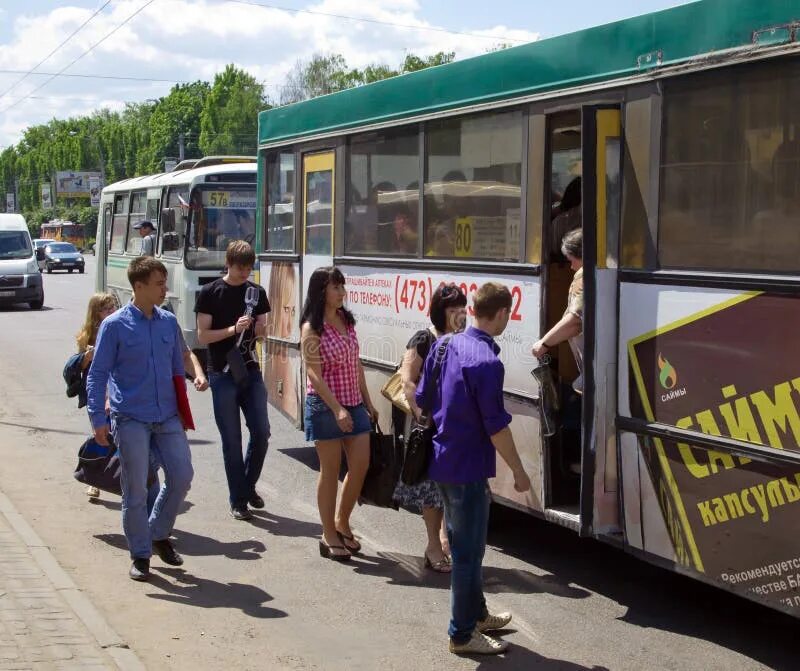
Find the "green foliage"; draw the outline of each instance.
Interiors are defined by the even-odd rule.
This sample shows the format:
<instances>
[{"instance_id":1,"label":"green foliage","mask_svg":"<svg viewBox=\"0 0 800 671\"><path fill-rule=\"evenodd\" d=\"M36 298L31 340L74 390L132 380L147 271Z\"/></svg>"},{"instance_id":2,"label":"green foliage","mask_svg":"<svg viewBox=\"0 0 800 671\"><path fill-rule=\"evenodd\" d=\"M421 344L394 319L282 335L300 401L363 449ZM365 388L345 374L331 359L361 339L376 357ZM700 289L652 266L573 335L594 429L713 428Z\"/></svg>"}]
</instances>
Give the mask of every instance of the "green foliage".
<instances>
[{"instance_id":1,"label":"green foliage","mask_svg":"<svg viewBox=\"0 0 800 671\"><path fill-rule=\"evenodd\" d=\"M216 75L214 82L205 100L200 117L200 148L205 155L230 154L255 155L257 142L257 120L259 111L268 107L264 95L263 87L254 77L232 65L228 65L223 72Z\"/></svg>"},{"instance_id":2,"label":"green foliage","mask_svg":"<svg viewBox=\"0 0 800 671\"><path fill-rule=\"evenodd\" d=\"M97 219L96 209L88 207L88 199L77 199L69 211L55 192L54 180L56 171L100 171L104 176L106 185L125 178L162 171L164 158L178 158L178 138L183 133L186 158L215 154L255 155L257 140L257 114L269 106L262 84L245 71L230 65L215 77L213 84L201 81L174 86L167 95L159 100L128 104L122 112L97 111L87 116L52 121L27 128L18 144L0 151L0 203L5 192L17 191L17 209L24 213L36 235L40 224L57 216L86 224L87 236L94 236ZM455 54L441 52L425 58L410 54L396 67L375 63L360 69L350 69L341 54L316 55L308 62L299 61L289 74L278 101L283 104L335 92L453 61ZM41 184L52 183L56 208L47 211L41 210Z\"/></svg>"}]
</instances>

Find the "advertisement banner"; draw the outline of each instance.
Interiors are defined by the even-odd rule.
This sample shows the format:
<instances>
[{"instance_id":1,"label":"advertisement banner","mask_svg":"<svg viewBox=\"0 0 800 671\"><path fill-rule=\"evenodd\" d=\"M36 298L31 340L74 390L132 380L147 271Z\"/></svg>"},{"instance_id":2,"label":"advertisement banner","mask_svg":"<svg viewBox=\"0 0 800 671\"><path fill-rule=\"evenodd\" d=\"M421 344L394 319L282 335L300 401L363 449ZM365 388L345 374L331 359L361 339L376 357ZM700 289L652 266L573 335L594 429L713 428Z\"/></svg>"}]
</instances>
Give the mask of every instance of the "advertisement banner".
<instances>
[{"instance_id":1,"label":"advertisement banner","mask_svg":"<svg viewBox=\"0 0 800 671\"><path fill-rule=\"evenodd\" d=\"M52 199L51 184L49 183L42 183L41 186L41 200L43 209L48 209L53 207Z\"/></svg>"},{"instance_id":2,"label":"advertisement banner","mask_svg":"<svg viewBox=\"0 0 800 671\"><path fill-rule=\"evenodd\" d=\"M506 366L505 389L533 396L537 393L538 387L530 372L536 363L530 351L538 335L540 293L538 277L516 276L507 277L484 274L470 274L420 271L401 273L389 270L342 265L341 269L345 276L348 294L347 305L356 318L362 356L372 360L397 366L405 350L407 342L416 331L426 329L431 325L429 315L431 297L440 284L453 282L461 287L468 297L468 319L470 323L473 315L472 304L473 295L480 285L487 281L494 281L507 285L512 295L511 317L505 332L496 340L501 348L500 357Z\"/></svg>"},{"instance_id":3,"label":"advertisement banner","mask_svg":"<svg viewBox=\"0 0 800 671\"><path fill-rule=\"evenodd\" d=\"M56 192L59 197L70 198L81 198L90 197L90 178L102 179L100 172L92 172L86 171L80 172L60 171L56 173Z\"/></svg>"},{"instance_id":4,"label":"advertisement banner","mask_svg":"<svg viewBox=\"0 0 800 671\"><path fill-rule=\"evenodd\" d=\"M12 192L6 194L6 213L15 213L15 194Z\"/></svg>"},{"instance_id":5,"label":"advertisement banner","mask_svg":"<svg viewBox=\"0 0 800 671\"><path fill-rule=\"evenodd\" d=\"M628 342L631 408L634 416L716 436L723 436L783 450L800 451L800 362L795 353L795 335L800 327L800 298L754 293L743 294ZM725 452L705 449L674 441L640 438L640 446L678 562L708 575L737 591L748 591L785 608L800 607L800 551L795 540L800 529L800 467L768 464Z\"/></svg>"},{"instance_id":6,"label":"advertisement banner","mask_svg":"<svg viewBox=\"0 0 800 671\"><path fill-rule=\"evenodd\" d=\"M102 183L100 176L91 176L89 179L90 203L92 207L99 207L101 199Z\"/></svg>"}]
</instances>

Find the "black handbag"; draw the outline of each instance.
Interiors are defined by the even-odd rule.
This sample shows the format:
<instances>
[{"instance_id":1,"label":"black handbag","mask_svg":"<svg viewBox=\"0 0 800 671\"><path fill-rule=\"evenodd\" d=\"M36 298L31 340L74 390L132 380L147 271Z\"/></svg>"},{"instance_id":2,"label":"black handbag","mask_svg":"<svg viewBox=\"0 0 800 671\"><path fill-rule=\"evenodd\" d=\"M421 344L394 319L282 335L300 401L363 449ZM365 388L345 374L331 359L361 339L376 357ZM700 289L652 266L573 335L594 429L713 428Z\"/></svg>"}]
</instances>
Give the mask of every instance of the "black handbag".
<instances>
[{"instance_id":1,"label":"black handbag","mask_svg":"<svg viewBox=\"0 0 800 671\"><path fill-rule=\"evenodd\" d=\"M414 422L407 438L405 455L401 472L401 481L405 484L411 486L416 485L427 479L428 470L433 453L433 437L436 431L432 419L427 413L430 406L430 392L438 386L441 367L445 352L451 336L444 337L438 347L435 355L436 357L432 371L430 380L426 382L426 410L421 417L421 423Z\"/></svg>"},{"instance_id":2,"label":"black handbag","mask_svg":"<svg viewBox=\"0 0 800 671\"><path fill-rule=\"evenodd\" d=\"M118 495L122 495L121 480L121 465L117 449L110 435L108 435L109 445L103 446L96 442L93 436L87 438L79 449L78 458L78 464L73 474L74 478L78 481L89 486L93 486L103 491ZM157 473L151 468L148 473L147 483L148 487L156 481Z\"/></svg>"},{"instance_id":3,"label":"black handbag","mask_svg":"<svg viewBox=\"0 0 800 671\"><path fill-rule=\"evenodd\" d=\"M116 448L109 435L109 446L101 446L93 437L89 437L80 447L78 455L78 464L73 474L76 480L82 483L113 494L121 495L121 466Z\"/></svg>"},{"instance_id":4,"label":"black handbag","mask_svg":"<svg viewBox=\"0 0 800 671\"><path fill-rule=\"evenodd\" d=\"M398 480L402 463L402 458L395 444L394 436L383 434L379 426L375 425L370 435L370 464L364 481L359 499L359 503L398 510L398 506L394 501L393 496Z\"/></svg>"}]
</instances>

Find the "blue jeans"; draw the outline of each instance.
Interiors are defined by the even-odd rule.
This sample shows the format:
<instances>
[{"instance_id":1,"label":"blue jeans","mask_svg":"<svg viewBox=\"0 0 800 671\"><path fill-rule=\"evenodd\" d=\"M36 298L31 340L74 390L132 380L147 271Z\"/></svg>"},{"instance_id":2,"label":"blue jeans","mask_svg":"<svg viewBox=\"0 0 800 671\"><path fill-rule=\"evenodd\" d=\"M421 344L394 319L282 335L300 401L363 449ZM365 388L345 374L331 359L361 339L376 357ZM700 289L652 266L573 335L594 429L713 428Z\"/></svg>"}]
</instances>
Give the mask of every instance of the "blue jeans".
<instances>
[{"instance_id":1,"label":"blue jeans","mask_svg":"<svg viewBox=\"0 0 800 671\"><path fill-rule=\"evenodd\" d=\"M190 451L186 435L178 415L160 423L144 423L118 414L112 416L112 430L114 439L119 451L121 468L123 528L132 558L149 558L152 553L152 541L166 539L170 535L181 504L190 488L193 476ZM164 471L164 481L148 516L148 499L154 491L154 486L147 487L148 472L153 461L161 465Z\"/></svg>"},{"instance_id":2,"label":"blue jeans","mask_svg":"<svg viewBox=\"0 0 800 671\"><path fill-rule=\"evenodd\" d=\"M267 452L270 430L267 408L267 395L260 369L253 367L248 370L248 380L241 386L237 385L230 373L210 373L209 380L212 394L215 419L221 438L223 457L229 492L229 502L231 506L244 506L255 492L255 486L260 476ZM250 435L246 453L243 458L240 408L243 414Z\"/></svg>"},{"instance_id":3,"label":"blue jeans","mask_svg":"<svg viewBox=\"0 0 800 671\"><path fill-rule=\"evenodd\" d=\"M467 642L475 629L477 622L485 618L488 613L482 587L482 561L485 553L490 503L488 484L486 479L466 484L437 483L443 498L447 532L452 558L451 585L451 618L448 633L453 642L459 644Z\"/></svg>"}]
</instances>

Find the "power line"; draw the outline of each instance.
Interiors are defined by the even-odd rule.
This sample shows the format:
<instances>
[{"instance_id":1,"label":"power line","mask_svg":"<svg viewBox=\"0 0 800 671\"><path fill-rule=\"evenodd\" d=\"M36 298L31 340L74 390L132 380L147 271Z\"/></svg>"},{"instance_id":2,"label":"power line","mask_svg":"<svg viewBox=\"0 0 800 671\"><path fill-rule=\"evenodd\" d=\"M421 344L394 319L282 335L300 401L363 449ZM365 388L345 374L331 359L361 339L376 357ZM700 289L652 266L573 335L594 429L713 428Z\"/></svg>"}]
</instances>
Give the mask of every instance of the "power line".
<instances>
[{"instance_id":1,"label":"power line","mask_svg":"<svg viewBox=\"0 0 800 671\"><path fill-rule=\"evenodd\" d=\"M29 71L26 73L10 87L0 95L0 100L9 93L43 64L60 49L66 44L104 9L110 4L111 0L108 0L82 24L53 50L42 60Z\"/></svg>"},{"instance_id":2,"label":"power line","mask_svg":"<svg viewBox=\"0 0 800 671\"><path fill-rule=\"evenodd\" d=\"M164 83L175 83L179 84L186 83L190 83L189 80L183 80L165 79L142 77L115 75L87 74L77 74L42 72L31 72L30 75L35 76L44 76L74 78L101 79L145 82ZM0 74L22 74L27 71L22 70L18 70L0 69Z\"/></svg>"},{"instance_id":3,"label":"power line","mask_svg":"<svg viewBox=\"0 0 800 671\"><path fill-rule=\"evenodd\" d=\"M40 90L54 79L72 66L109 38L156 0L148 0L142 6L130 15L121 23L113 29L101 39L90 47L58 72L28 94L26 97L19 100L3 109L2 112L6 112L18 105L24 100Z\"/></svg>"},{"instance_id":4,"label":"power line","mask_svg":"<svg viewBox=\"0 0 800 671\"><path fill-rule=\"evenodd\" d=\"M518 38L489 36L482 34L458 31L454 31L436 27L397 23L375 19L330 13L312 10L291 8L273 5L252 0L222 0L225 2L252 6L294 13L299 13L359 22L369 23L393 27L474 37L484 39L490 39L496 41L508 41L524 43L530 40Z\"/></svg>"}]
</instances>

